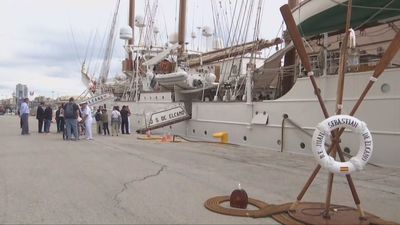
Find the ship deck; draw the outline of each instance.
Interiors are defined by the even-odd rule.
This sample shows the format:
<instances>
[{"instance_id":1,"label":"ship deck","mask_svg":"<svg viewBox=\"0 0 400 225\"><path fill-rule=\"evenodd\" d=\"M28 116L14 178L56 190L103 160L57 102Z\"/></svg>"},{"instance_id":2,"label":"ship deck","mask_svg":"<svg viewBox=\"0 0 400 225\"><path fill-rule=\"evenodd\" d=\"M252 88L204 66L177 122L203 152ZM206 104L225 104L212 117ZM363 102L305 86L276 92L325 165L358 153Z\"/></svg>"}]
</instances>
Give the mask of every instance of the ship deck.
<instances>
[{"instance_id":1,"label":"ship deck","mask_svg":"<svg viewBox=\"0 0 400 225\"><path fill-rule=\"evenodd\" d=\"M206 200L214 196L229 195L240 184L250 197L273 204L279 204L294 201L317 163L309 156L227 145L185 142L167 143L156 140L147 141L137 139L137 135L121 135L117 137L93 135L95 140L63 141L61 134L56 134L53 123L50 134L44 135L37 133L37 122L34 117L29 118L31 135L21 137L18 116L0 116L0 223L5 224L179 224L278 224L270 218L255 219L220 215L207 210L203 205ZM400 169L375 167L370 164L365 170L352 175L364 209L387 220L400 222ZM335 176L332 203L354 207L350 190L344 177ZM303 199L308 202L324 202L328 177L327 172L322 170ZM378 149L373 154L380 154Z\"/></svg>"}]
</instances>

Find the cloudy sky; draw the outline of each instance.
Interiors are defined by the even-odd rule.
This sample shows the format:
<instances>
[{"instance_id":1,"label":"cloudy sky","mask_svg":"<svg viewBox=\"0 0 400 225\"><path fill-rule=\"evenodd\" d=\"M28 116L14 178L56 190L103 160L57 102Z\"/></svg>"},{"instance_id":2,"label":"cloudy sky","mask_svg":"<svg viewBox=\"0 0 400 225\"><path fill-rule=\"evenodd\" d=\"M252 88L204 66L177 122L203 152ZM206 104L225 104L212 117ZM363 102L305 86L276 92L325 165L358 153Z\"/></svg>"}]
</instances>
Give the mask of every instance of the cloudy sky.
<instances>
[{"instance_id":1,"label":"cloudy sky","mask_svg":"<svg viewBox=\"0 0 400 225\"><path fill-rule=\"evenodd\" d=\"M92 70L99 70L102 56L101 46L111 22L117 0L0 0L0 99L11 97L17 83L26 84L30 91L35 91L35 96L42 95L53 97L68 95L78 95L86 89L81 82L80 67L85 56ZM196 27L205 26L213 27L211 8L211 1L232 7L235 0L188 0L188 9L187 40L190 41L190 31L197 31ZM279 8L287 0L264 0L263 16L261 26L261 38L270 39L275 38L283 20L279 13ZM156 23L160 28L160 41L166 41L166 35L175 32L177 28L176 24L178 0L159 0ZM110 78L120 73L120 64L125 55L124 44L120 39L116 41L110 74ZM128 0L121 0L120 10L116 29L127 24ZM144 0L136 2L136 15L144 15Z\"/></svg>"}]
</instances>

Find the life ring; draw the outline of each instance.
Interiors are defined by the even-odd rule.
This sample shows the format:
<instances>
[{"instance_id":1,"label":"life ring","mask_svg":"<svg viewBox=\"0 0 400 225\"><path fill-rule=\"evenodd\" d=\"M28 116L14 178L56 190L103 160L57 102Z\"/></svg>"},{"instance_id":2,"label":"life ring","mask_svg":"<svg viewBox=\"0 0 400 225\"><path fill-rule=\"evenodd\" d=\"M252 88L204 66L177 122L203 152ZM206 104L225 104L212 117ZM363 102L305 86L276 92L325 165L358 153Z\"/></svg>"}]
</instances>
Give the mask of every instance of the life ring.
<instances>
[{"instance_id":1,"label":"life ring","mask_svg":"<svg viewBox=\"0 0 400 225\"><path fill-rule=\"evenodd\" d=\"M345 175L349 174L353 172L362 170L367 163L370 159L372 155L373 149L373 142L371 134L367 127L366 123L354 117L347 115L337 115L328 118L318 124L314 132L312 139L312 151L314 156L318 162L321 166L327 169L332 173ZM325 139L331 136L331 131L339 128L348 128L360 135L360 145L358 153L354 156L347 162L337 162L334 158L327 154L325 147Z\"/></svg>"}]
</instances>

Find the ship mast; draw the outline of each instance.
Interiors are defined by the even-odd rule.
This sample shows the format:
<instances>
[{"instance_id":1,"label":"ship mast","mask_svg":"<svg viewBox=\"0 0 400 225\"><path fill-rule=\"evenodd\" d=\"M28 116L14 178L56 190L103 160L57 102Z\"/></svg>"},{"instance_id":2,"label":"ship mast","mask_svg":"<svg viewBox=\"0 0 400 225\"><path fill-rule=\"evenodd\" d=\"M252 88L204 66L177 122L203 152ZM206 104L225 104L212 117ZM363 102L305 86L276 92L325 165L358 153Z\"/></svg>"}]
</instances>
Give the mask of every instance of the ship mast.
<instances>
[{"instance_id":1,"label":"ship mast","mask_svg":"<svg viewBox=\"0 0 400 225\"><path fill-rule=\"evenodd\" d=\"M128 45L130 46L134 46L134 31L135 9L135 0L130 0L129 5L129 19L128 17L129 26L131 27L132 31L132 39L128 40ZM128 56L129 63L130 62L132 62L132 51L129 51Z\"/></svg>"},{"instance_id":2,"label":"ship mast","mask_svg":"<svg viewBox=\"0 0 400 225\"><path fill-rule=\"evenodd\" d=\"M129 11L128 20L129 28L131 33L128 35L124 35L121 39L127 40L127 49L128 57L123 61L123 65L122 65L124 73L128 74L128 79L127 81L128 85L124 88L124 92L123 93L122 98L126 100L131 100L133 96L132 90L135 90L135 95L137 98L137 91L136 89L138 85L137 86L138 79L137 68L133 68L135 65L133 56L134 50L134 46L135 42L134 38L135 18L135 0L129 0ZM137 63L136 62L136 67L137 67Z\"/></svg>"},{"instance_id":3,"label":"ship mast","mask_svg":"<svg viewBox=\"0 0 400 225\"><path fill-rule=\"evenodd\" d=\"M281 95L285 94L292 88L294 81L295 72L295 68L293 68L293 72L289 75L284 75L282 79L282 91ZM284 66L286 67L295 65L296 54L296 50L292 49L285 54L284 61ZM288 4L291 10L292 10L299 4L300 0L288 0ZM287 46L291 41L289 37L291 36L287 35L285 38L285 45Z\"/></svg>"},{"instance_id":4,"label":"ship mast","mask_svg":"<svg viewBox=\"0 0 400 225\"><path fill-rule=\"evenodd\" d=\"M187 1L185 0L180 0L179 15L179 21L178 40L178 44L181 46L179 51L179 55L181 58L185 50L185 42L186 24L186 17Z\"/></svg>"}]
</instances>

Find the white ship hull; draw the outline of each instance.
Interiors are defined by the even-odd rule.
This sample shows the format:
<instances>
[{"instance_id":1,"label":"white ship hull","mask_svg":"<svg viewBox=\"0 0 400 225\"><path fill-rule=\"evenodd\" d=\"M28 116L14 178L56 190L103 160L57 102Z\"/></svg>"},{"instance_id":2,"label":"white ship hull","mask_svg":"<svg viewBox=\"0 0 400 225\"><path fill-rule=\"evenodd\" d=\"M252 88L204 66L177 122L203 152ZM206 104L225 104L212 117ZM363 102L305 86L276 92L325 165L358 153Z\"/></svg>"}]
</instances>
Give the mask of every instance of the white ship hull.
<instances>
[{"instance_id":1,"label":"white ship hull","mask_svg":"<svg viewBox=\"0 0 400 225\"><path fill-rule=\"evenodd\" d=\"M243 102L193 102L187 109L191 110L192 119L156 130L160 133L170 133L201 140L216 141L212 136L213 133L224 131L228 133L230 143L268 150L281 151L303 154L311 154L311 137L286 121L282 129L283 118L285 114L309 134L313 133L315 126L324 119L319 105L312 88L309 78L299 78L289 93L279 99L247 104ZM399 167L400 155L397 150L400 145L400 91L397 87L400 82L399 69L388 69L381 77L368 94L355 116L366 122L373 136L375 150L370 163L386 166ZM343 113L348 115L371 76L371 72L346 74L344 106ZM182 103L178 103L166 98L161 98L162 92L155 101L133 102L129 103L132 113L132 125L134 129L145 126L146 121L145 117L146 113L159 109ZM334 116L337 76L329 76L317 77L317 81L330 114ZM355 155L359 147L359 140L354 133L346 132L342 137L342 149L349 149L351 155Z\"/></svg>"}]
</instances>

